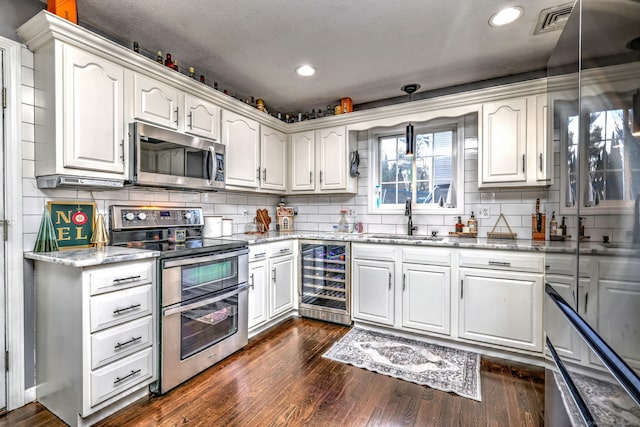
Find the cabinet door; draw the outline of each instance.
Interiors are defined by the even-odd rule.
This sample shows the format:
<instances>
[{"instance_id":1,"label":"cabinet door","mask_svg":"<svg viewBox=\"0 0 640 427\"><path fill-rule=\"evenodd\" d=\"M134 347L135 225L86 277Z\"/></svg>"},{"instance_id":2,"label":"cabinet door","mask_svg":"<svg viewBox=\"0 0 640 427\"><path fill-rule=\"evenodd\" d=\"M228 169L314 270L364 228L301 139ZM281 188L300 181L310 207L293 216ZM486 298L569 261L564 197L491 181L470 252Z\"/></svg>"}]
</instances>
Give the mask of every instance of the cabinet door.
<instances>
[{"instance_id":1,"label":"cabinet door","mask_svg":"<svg viewBox=\"0 0 640 427\"><path fill-rule=\"evenodd\" d=\"M427 265L409 264L403 264L402 286L403 302L403 326L416 329L450 335L450 268Z\"/></svg>"},{"instance_id":2,"label":"cabinet door","mask_svg":"<svg viewBox=\"0 0 640 427\"><path fill-rule=\"evenodd\" d=\"M175 130L178 129L179 115L179 92L177 89L152 78L136 73L134 76L134 118L145 121Z\"/></svg>"},{"instance_id":3,"label":"cabinet door","mask_svg":"<svg viewBox=\"0 0 640 427\"><path fill-rule=\"evenodd\" d=\"M341 190L347 188L347 142L346 138L345 127L335 127L333 128L322 129L318 131L319 171L319 186L320 190Z\"/></svg>"},{"instance_id":4,"label":"cabinet door","mask_svg":"<svg viewBox=\"0 0 640 427\"><path fill-rule=\"evenodd\" d=\"M558 354L566 358L580 360L580 338L577 332L571 325L549 297L545 297L545 307L544 314L545 330ZM575 278L571 276L562 276L546 275L545 279L560 295L563 299L573 307L577 307L575 287Z\"/></svg>"},{"instance_id":5,"label":"cabinet door","mask_svg":"<svg viewBox=\"0 0 640 427\"><path fill-rule=\"evenodd\" d=\"M184 132L217 141L220 141L220 108L211 103L185 93L184 100L184 106L183 110L184 116Z\"/></svg>"},{"instance_id":6,"label":"cabinet door","mask_svg":"<svg viewBox=\"0 0 640 427\"><path fill-rule=\"evenodd\" d=\"M294 303L293 262L293 257L292 255L270 259L269 264L271 278L271 293L269 314L271 318L293 309Z\"/></svg>"},{"instance_id":7,"label":"cabinet door","mask_svg":"<svg viewBox=\"0 0 640 427\"><path fill-rule=\"evenodd\" d=\"M550 181L552 168L552 149L549 145L548 128L548 118L547 95L539 95L535 97L535 111L536 115L535 126L536 162L536 181Z\"/></svg>"},{"instance_id":8,"label":"cabinet door","mask_svg":"<svg viewBox=\"0 0 640 427\"><path fill-rule=\"evenodd\" d=\"M352 265L353 293L353 317L357 319L365 320L387 325L394 325L394 262L363 260L353 260Z\"/></svg>"},{"instance_id":9,"label":"cabinet door","mask_svg":"<svg viewBox=\"0 0 640 427\"><path fill-rule=\"evenodd\" d=\"M265 126L261 126L261 159L262 175L261 188L286 191L286 136L282 133Z\"/></svg>"},{"instance_id":10,"label":"cabinet door","mask_svg":"<svg viewBox=\"0 0 640 427\"><path fill-rule=\"evenodd\" d=\"M63 66L64 70L64 82L62 95L63 105L63 122L59 124L64 136L63 145L64 167L115 173L121 174L125 172L124 159L125 142L124 137L124 68L96 56L64 44Z\"/></svg>"},{"instance_id":11,"label":"cabinet door","mask_svg":"<svg viewBox=\"0 0 640 427\"><path fill-rule=\"evenodd\" d=\"M296 133L291 135L291 191L309 191L315 189L314 163L315 161L315 132L312 131Z\"/></svg>"},{"instance_id":12,"label":"cabinet door","mask_svg":"<svg viewBox=\"0 0 640 427\"><path fill-rule=\"evenodd\" d=\"M527 107L526 98L513 99L483 104L483 139L479 148L479 153L481 164L481 182L526 182L526 163Z\"/></svg>"},{"instance_id":13,"label":"cabinet door","mask_svg":"<svg viewBox=\"0 0 640 427\"><path fill-rule=\"evenodd\" d=\"M248 302L249 308L248 325L250 329L267 320L268 316L268 312L267 301L268 297L267 292L267 269L266 262L253 262L249 264L249 283Z\"/></svg>"},{"instance_id":14,"label":"cabinet door","mask_svg":"<svg viewBox=\"0 0 640 427\"><path fill-rule=\"evenodd\" d=\"M238 186L254 188L259 188L259 183L260 168L259 161L259 145L260 139L259 126L258 122L244 117L229 111L223 109L222 114L222 141L226 146L225 156L226 170L226 184L232 186Z\"/></svg>"},{"instance_id":15,"label":"cabinet door","mask_svg":"<svg viewBox=\"0 0 640 427\"><path fill-rule=\"evenodd\" d=\"M475 269L460 269L459 336L466 339L539 352L542 352L542 275Z\"/></svg>"}]
</instances>

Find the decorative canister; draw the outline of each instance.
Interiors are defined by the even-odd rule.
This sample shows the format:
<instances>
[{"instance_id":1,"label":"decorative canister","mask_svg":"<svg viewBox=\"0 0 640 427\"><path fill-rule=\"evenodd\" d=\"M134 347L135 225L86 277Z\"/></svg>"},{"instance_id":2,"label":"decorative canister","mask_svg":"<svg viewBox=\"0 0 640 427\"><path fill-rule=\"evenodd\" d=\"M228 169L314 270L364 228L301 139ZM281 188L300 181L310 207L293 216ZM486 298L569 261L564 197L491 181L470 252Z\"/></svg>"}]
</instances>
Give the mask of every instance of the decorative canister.
<instances>
[{"instance_id":1,"label":"decorative canister","mask_svg":"<svg viewBox=\"0 0 640 427\"><path fill-rule=\"evenodd\" d=\"M264 100L260 99L257 99L256 102L256 108L261 111L264 111L265 109Z\"/></svg>"},{"instance_id":2,"label":"decorative canister","mask_svg":"<svg viewBox=\"0 0 640 427\"><path fill-rule=\"evenodd\" d=\"M222 236L230 236L234 233L232 233L233 227L233 219L229 218L222 218Z\"/></svg>"},{"instance_id":3,"label":"decorative canister","mask_svg":"<svg viewBox=\"0 0 640 427\"><path fill-rule=\"evenodd\" d=\"M205 215L204 220L203 236L206 238L216 238L222 236L222 216L210 215Z\"/></svg>"},{"instance_id":4,"label":"decorative canister","mask_svg":"<svg viewBox=\"0 0 640 427\"><path fill-rule=\"evenodd\" d=\"M334 113L336 115L342 114L342 106L343 105L339 104L335 106Z\"/></svg>"},{"instance_id":5,"label":"decorative canister","mask_svg":"<svg viewBox=\"0 0 640 427\"><path fill-rule=\"evenodd\" d=\"M344 98L342 98L341 103L342 109L342 113L349 113L353 111L353 106L352 99L348 97Z\"/></svg>"}]
</instances>

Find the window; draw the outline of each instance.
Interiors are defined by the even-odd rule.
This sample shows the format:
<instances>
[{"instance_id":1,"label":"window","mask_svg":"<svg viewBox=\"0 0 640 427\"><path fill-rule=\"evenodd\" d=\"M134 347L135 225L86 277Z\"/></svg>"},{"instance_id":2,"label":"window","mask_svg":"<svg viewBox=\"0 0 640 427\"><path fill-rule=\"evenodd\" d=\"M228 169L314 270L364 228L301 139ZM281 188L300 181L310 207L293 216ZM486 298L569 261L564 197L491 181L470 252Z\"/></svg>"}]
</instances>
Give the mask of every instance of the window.
<instances>
[{"instance_id":1,"label":"window","mask_svg":"<svg viewBox=\"0 0 640 427\"><path fill-rule=\"evenodd\" d=\"M415 125L416 143L414 156L406 156L405 126L385 132L375 133L372 138L373 177L372 183L375 190L371 195L371 206L376 210L396 213L404 209L407 198L411 198L415 212L440 211L447 208L462 208L462 203L457 200L455 188L457 183L462 181L462 163L458 164L461 160L461 140L462 120L445 123L431 123L424 125Z\"/></svg>"},{"instance_id":2,"label":"window","mask_svg":"<svg viewBox=\"0 0 640 427\"><path fill-rule=\"evenodd\" d=\"M632 112L630 105L614 105L604 100L593 100L585 99L580 121L575 111L567 116L563 124L564 132L564 155L566 160L563 175L566 191L563 206L570 208L579 203L584 207L592 208L602 213L616 213L618 208L631 206L631 202L640 191L640 140L631 134ZM579 135L584 135L583 144L578 144Z\"/></svg>"}]
</instances>

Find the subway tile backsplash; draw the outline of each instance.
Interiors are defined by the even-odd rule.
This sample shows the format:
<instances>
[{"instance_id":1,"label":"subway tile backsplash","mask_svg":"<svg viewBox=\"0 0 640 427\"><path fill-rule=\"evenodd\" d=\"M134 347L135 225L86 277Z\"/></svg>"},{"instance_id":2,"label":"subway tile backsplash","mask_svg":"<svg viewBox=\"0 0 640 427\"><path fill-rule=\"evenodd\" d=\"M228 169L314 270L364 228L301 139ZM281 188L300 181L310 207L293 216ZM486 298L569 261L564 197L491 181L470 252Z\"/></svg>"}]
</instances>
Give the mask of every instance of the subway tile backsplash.
<instances>
[{"instance_id":1,"label":"subway tile backsplash","mask_svg":"<svg viewBox=\"0 0 640 427\"><path fill-rule=\"evenodd\" d=\"M134 205L156 203L177 206L197 205L203 207L205 214L217 214L234 219L234 233L243 233L247 223L252 221L258 208L267 208L275 225L275 208L281 199L278 195L247 194L227 191L215 192L191 192L148 189L136 187L114 191L42 190L37 188L35 179L34 138L35 127L33 54L24 47L22 53L22 136L23 196L23 250L32 251L44 207L49 200L72 200L95 201L98 212L108 215L108 207L115 204ZM464 169L465 206L463 220L467 221L472 211L478 211L479 204L489 208L490 218L478 218L478 235L483 238L492 228L502 212L519 239L531 239L531 214L535 209L535 200L540 197L542 210L547 213L547 222L554 210L560 225L559 205L560 195L559 178L558 131L554 139L554 182L548 189L501 189L479 190L477 184L477 122L471 118L465 118ZM354 195L325 195L285 196L286 205L298 208L298 214L294 220L294 229L304 231L332 231L339 219L339 211L344 208L355 212L367 233L396 233L403 234L407 232L406 217L400 214L384 215L368 213L368 196L369 158L367 132L358 132L358 147L360 158L358 193ZM591 241L599 241L607 234L613 241L629 241L628 231L632 227L631 220L620 222L619 217L603 215L597 216L585 216L586 234L591 236ZM413 221L418 227L417 234L428 235L434 230L444 235L453 230L456 216L446 213L440 214L414 214ZM568 220L568 232L575 239L578 234L576 218L571 216Z\"/></svg>"}]
</instances>

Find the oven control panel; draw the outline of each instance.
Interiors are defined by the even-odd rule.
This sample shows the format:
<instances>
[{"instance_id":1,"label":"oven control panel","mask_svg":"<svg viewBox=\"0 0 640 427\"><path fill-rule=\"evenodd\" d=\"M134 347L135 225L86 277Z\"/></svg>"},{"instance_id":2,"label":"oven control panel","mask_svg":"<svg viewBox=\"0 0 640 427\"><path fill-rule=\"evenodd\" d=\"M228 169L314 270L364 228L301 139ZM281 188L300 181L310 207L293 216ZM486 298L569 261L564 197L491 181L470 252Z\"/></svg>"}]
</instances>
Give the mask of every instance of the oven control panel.
<instances>
[{"instance_id":1,"label":"oven control panel","mask_svg":"<svg viewBox=\"0 0 640 427\"><path fill-rule=\"evenodd\" d=\"M111 230L123 230L141 228L192 226L202 226L204 223L204 218L203 209L198 207L194 208L175 207L117 206L110 206L111 214Z\"/></svg>"}]
</instances>

